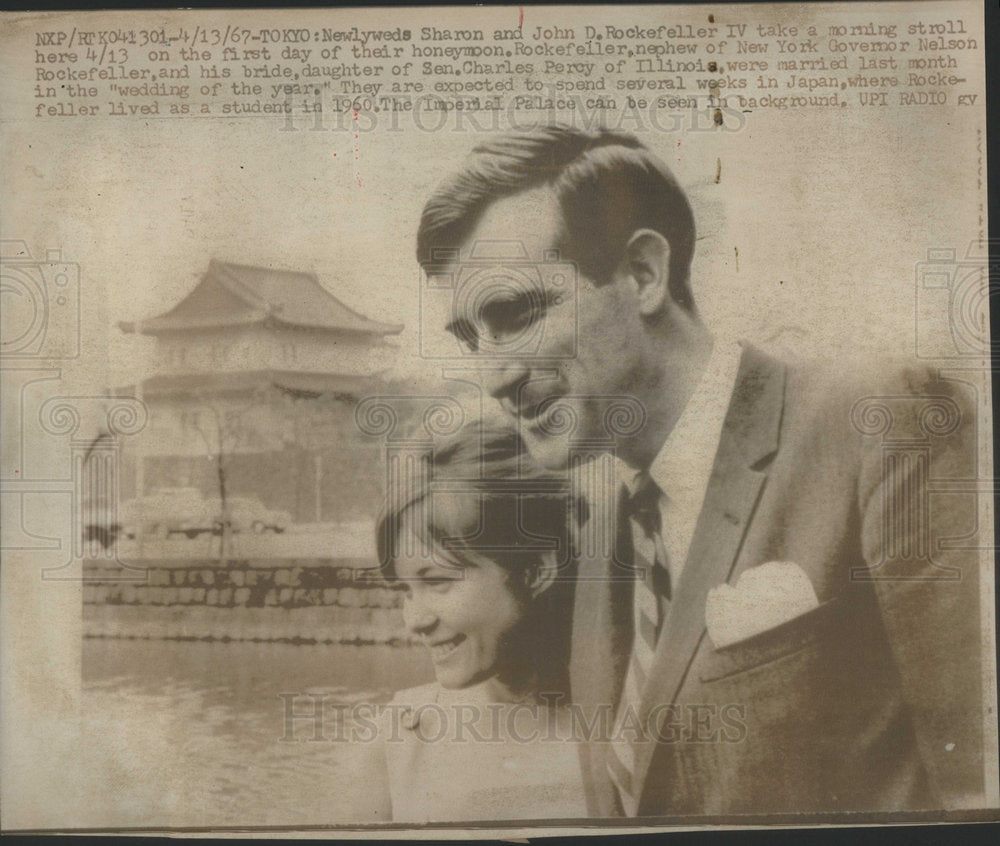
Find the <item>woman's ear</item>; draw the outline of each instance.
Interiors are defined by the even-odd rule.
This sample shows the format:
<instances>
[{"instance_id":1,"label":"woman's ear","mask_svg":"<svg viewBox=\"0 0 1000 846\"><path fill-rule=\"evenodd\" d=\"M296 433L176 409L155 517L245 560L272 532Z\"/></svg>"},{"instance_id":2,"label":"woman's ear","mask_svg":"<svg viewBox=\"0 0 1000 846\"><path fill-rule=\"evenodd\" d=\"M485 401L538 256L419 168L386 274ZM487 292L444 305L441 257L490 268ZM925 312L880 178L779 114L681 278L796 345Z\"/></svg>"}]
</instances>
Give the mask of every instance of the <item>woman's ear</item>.
<instances>
[{"instance_id":1,"label":"woman's ear","mask_svg":"<svg viewBox=\"0 0 1000 846\"><path fill-rule=\"evenodd\" d=\"M625 249L625 260L627 264L627 271L636 283L639 302L640 313L645 317L651 317L661 312L667 305L670 300L670 245L662 234L650 229L640 229L633 233Z\"/></svg>"},{"instance_id":2,"label":"woman's ear","mask_svg":"<svg viewBox=\"0 0 1000 846\"><path fill-rule=\"evenodd\" d=\"M541 552L538 565L528 572L528 587L532 599L536 598L549 588L555 580L559 570L555 550Z\"/></svg>"}]
</instances>

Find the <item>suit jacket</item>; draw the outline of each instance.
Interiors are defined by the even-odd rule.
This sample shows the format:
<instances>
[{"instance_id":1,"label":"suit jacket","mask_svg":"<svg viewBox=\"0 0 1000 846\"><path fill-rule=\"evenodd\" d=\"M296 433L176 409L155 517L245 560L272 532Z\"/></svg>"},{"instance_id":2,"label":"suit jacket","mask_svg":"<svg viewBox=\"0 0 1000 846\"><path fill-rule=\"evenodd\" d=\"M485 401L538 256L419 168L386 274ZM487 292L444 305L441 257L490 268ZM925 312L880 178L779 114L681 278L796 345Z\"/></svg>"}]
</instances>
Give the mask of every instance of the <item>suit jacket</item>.
<instances>
[{"instance_id":1,"label":"suit jacket","mask_svg":"<svg viewBox=\"0 0 1000 846\"><path fill-rule=\"evenodd\" d=\"M695 535L665 620L638 717L655 740L636 745L639 815L674 818L692 815L912 810L968 804L983 790L982 728L976 496L954 492L976 476L975 422L964 387L915 368L869 384L838 370L787 365L745 346ZM572 700L588 720L618 702L630 647L631 582L615 579L615 564L605 556L581 559L574 609L570 671ZM771 561L794 562L806 572L820 604L771 629L718 649L706 635L705 601L711 587L736 580L746 569ZM592 816L618 816L622 810L606 767L607 744L598 729L582 750L588 810Z\"/></svg>"}]
</instances>

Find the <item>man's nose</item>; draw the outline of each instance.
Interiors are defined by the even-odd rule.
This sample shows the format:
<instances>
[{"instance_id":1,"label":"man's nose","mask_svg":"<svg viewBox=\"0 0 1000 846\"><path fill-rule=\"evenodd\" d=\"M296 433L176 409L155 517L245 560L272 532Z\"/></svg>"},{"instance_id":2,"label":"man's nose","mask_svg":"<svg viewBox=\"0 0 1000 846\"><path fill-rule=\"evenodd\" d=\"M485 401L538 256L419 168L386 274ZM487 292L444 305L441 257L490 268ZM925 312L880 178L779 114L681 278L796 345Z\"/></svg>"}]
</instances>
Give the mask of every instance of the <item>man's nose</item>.
<instances>
[{"instance_id":1,"label":"man's nose","mask_svg":"<svg viewBox=\"0 0 1000 846\"><path fill-rule=\"evenodd\" d=\"M403 615L404 623L409 631L416 635L424 635L430 633L437 624L437 617L430 608L425 605L421 600L413 598L406 598L403 605Z\"/></svg>"},{"instance_id":2,"label":"man's nose","mask_svg":"<svg viewBox=\"0 0 1000 846\"><path fill-rule=\"evenodd\" d=\"M525 362L514 360L501 361L501 362L485 371L484 386L487 392L495 399L509 398L516 401L518 390L529 375L529 371Z\"/></svg>"}]
</instances>

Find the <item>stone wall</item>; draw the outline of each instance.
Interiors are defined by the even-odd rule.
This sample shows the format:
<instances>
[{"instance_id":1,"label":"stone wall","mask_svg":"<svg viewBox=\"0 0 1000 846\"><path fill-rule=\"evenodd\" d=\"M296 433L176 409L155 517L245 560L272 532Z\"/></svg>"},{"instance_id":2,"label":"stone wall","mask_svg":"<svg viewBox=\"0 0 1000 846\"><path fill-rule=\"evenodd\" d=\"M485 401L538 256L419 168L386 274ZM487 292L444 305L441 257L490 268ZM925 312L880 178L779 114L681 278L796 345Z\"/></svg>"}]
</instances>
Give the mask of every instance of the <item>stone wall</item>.
<instances>
[{"instance_id":1,"label":"stone wall","mask_svg":"<svg viewBox=\"0 0 1000 846\"><path fill-rule=\"evenodd\" d=\"M233 561L223 565L216 561L145 562L145 571L109 567L106 563L88 562L83 590L84 636L97 637L188 638L215 640L281 640L335 643L392 643L409 641L401 616L401 589L381 580L369 567L336 566L333 562Z\"/></svg>"}]
</instances>

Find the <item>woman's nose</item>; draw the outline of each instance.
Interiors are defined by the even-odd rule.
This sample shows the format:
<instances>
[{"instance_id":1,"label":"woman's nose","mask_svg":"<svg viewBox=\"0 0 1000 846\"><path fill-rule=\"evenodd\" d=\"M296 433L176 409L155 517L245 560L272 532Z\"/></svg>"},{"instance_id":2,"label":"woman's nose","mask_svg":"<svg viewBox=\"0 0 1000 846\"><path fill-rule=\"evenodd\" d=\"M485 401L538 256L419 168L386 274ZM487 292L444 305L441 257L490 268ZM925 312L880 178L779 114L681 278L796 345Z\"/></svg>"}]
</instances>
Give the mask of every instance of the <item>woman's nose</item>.
<instances>
[{"instance_id":1,"label":"woman's nose","mask_svg":"<svg viewBox=\"0 0 1000 846\"><path fill-rule=\"evenodd\" d=\"M409 598L404 601L403 608L403 616L405 625L410 632L417 635L423 635L429 633L437 623L437 617L424 603L417 599Z\"/></svg>"}]
</instances>

